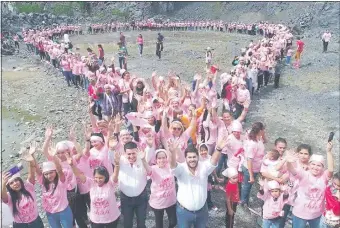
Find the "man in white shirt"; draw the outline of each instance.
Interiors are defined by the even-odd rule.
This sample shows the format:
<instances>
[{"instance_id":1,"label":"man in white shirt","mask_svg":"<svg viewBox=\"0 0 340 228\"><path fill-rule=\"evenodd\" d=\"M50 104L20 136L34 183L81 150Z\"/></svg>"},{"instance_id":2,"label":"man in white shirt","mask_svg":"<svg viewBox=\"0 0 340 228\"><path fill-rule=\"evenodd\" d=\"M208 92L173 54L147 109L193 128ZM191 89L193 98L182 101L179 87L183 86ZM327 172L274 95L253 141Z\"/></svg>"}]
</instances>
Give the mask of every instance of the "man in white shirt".
<instances>
[{"instance_id":1,"label":"man in white shirt","mask_svg":"<svg viewBox=\"0 0 340 228\"><path fill-rule=\"evenodd\" d=\"M323 52L327 52L328 43L329 43L331 38L331 34L327 29L326 32L322 35L323 47Z\"/></svg>"},{"instance_id":2,"label":"man in white shirt","mask_svg":"<svg viewBox=\"0 0 340 228\"><path fill-rule=\"evenodd\" d=\"M120 191L121 205L121 211L123 215L124 219L124 228L133 228L133 222L134 214L136 214L137 220L137 228L146 228L145 224L148 199L146 190L147 178L147 173L142 161L137 155L138 149L136 143L129 141L124 146L124 150L125 154L120 158L120 163L118 180L119 184Z\"/></svg>"},{"instance_id":3,"label":"man in white shirt","mask_svg":"<svg viewBox=\"0 0 340 228\"><path fill-rule=\"evenodd\" d=\"M180 151L178 147L178 142L171 142L169 146L169 150L171 154L171 163L170 165L173 173L177 179L178 183L176 214L177 214L178 226L182 228L191 228L192 224L196 228L206 228L208 220L208 209L206 204L207 196L207 191L208 177L214 170L217 166L218 161L221 155L221 152L226 143L226 136L216 145L216 150L211 157L210 162L206 161L199 161L199 154L197 149L190 143L185 152L185 163L176 163L176 154Z\"/></svg>"}]
</instances>

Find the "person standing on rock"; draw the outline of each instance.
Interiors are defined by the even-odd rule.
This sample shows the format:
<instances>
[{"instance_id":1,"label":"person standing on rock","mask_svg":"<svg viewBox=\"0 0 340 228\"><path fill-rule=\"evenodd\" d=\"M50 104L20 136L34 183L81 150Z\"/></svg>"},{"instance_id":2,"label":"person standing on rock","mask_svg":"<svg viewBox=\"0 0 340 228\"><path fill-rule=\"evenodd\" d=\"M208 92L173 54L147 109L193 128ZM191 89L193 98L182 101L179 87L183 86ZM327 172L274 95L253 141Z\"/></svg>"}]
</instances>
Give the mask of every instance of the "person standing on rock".
<instances>
[{"instance_id":1,"label":"person standing on rock","mask_svg":"<svg viewBox=\"0 0 340 228\"><path fill-rule=\"evenodd\" d=\"M295 61L294 66L296 69L300 67L301 52L302 53L304 49L304 43L299 37L297 41L296 40L297 48L295 56Z\"/></svg>"},{"instance_id":2,"label":"person standing on rock","mask_svg":"<svg viewBox=\"0 0 340 228\"><path fill-rule=\"evenodd\" d=\"M323 46L323 52L327 52L328 45L330 41L331 37L331 33L327 30L326 31L322 36Z\"/></svg>"},{"instance_id":3,"label":"person standing on rock","mask_svg":"<svg viewBox=\"0 0 340 228\"><path fill-rule=\"evenodd\" d=\"M13 216L14 220L13 224L13 228L21 228L26 227L43 228L44 226L38 212L37 198L34 186L35 182L35 174L36 164L32 156L35 151L36 147L31 146L29 151L24 151L30 155L31 159L27 159L28 157L23 160L29 161L28 172L28 177L26 181L23 181L19 173L12 175L8 172L3 174L2 179L2 184L1 199L3 203L7 204L12 211Z\"/></svg>"},{"instance_id":4,"label":"person standing on rock","mask_svg":"<svg viewBox=\"0 0 340 228\"><path fill-rule=\"evenodd\" d=\"M178 181L177 206L176 211L178 222L178 226L182 228L190 228L192 225L196 228L206 228L208 221L207 194L208 176L214 171L217 166L218 161L221 155L222 148L224 148L226 143L226 137L222 137L224 138L218 142L214 152L211 157L210 161L199 161L199 151L191 144L186 148L184 154L185 162L181 163L178 163L176 157L180 153L182 153L179 147L179 140L174 140L169 143L169 150L171 154L171 161L170 166L174 175Z\"/></svg>"}]
</instances>

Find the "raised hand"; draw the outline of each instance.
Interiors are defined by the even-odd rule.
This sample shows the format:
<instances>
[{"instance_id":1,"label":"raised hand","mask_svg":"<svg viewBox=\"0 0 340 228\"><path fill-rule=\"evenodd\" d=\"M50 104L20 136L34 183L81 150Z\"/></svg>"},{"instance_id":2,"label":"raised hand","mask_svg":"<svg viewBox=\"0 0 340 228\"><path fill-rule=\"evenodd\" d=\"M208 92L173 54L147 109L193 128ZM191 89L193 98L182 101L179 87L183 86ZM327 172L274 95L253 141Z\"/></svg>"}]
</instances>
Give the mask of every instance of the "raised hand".
<instances>
[{"instance_id":1,"label":"raised hand","mask_svg":"<svg viewBox=\"0 0 340 228\"><path fill-rule=\"evenodd\" d=\"M92 131L91 127L87 126L85 122L84 127L84 135L86 140L89 140L91 136Z\"/></svg>"},{"instance_id":2,"label":"raised hand","mask_svg":"<svg viewBox=\"0 0 340 228\"><path fill-rule=\"evenodd\" d=\"M298 157L297 152L296 154L294 150L287 150L285 154L286 154L285 158L287 162L292 163L296 162L298 159Z\"/></svg>"},{"instance_id":3,"label":"raised hand","mask_svg":"<svg viewBox=\"0 0 340 228\"><path fill-rule=\"evenodd\" d=\"M77 123L75 123L71 126L69 134L69 137L71 141L75 141L76 138L75 129Z\"/></svg>"},{"instance_id":4,"label":"raised hand","mask_svg":"<svg viewBox=\"0 0 340 228\"><path fill-rule=\"evenodd\" d=\"M224 135L221 140L219 140L216 147L220 149L223 149L226 145L228 141L227 142L228 134L224 134Z\"/></svg>"},{"instance_id":5,"label":"raised hand","mask_svg":"<svg viewBox=\"0 0 340 228\"><path fill-rule=\"evenodd\" d=\"M53 133L53 129L51 125L49 126L47 126L45 133L45 138L51 139L49 138L51 138Z\"/></svg>"},{"instance_id":6,"label":"raised hand","mask_svg":"<svg viewBox=\"0 0 340 228\"><path fill-rule=\"evenodd\" d=\"M333 146L332 142L328 142L327 145L326 150L327 152L331 152L333 147Z\"/></svg>"},{"instance_id":7,"label":"raised hand","mask_svg":"<svg viewBox=\"0 0 340 228\"><path fill-rule=\"evenodd\" d=\"M7 172L6 172L2 174L2 185L6 185L10 177L12 176L11 173Z\"/></svg>"},{"instance_id":8,"label":"raised hand","mask_svg":"<svg viewBox=\"0 0 340 228\"><path fill-rule=\"evenodd\" d=\"M169 151L172 152L177 151L175 150L179 149L179 140L177 139L175 140L169 140L168 143Z\"/></svg>"},{"instance_id":9,"label":"raised hand","mask_svg":"<svg viewBox=\"0 0 340 228\"><path fill-rule=\"evenodd\" d=\"M111 149L115 148L118 142L116 137L112 136L111 138L110 136L109 143L109 148Z\"/></svg>"},{"instance_id":10,"label":"raised hand","mask_svg":"<svg viewBox=\"0 0 340 228\"><path fill-rule=\"evenodd\" d=\"M138 149L138 155L142 160L146 158L146 154L145 150L142 150Z\"/></svg>"},{"instance_id":11,"label":"raised hand","mask_svg":"<svg viewBox=\"0 0 340 228\"><path fill-rule=\"evenodd\" d=\"M247 109L248 109L250 105L250 101L248 100L247 100L243 103L243 107Z\"/></svg>"},{"instance_id":12,"label":"raised hand","mask_svg":"<svg viewBox=\"0 0 340 228\"><path fill-rule=\"evenodd\" d=\"M70 157L69 153L65 153L65 155L67 162L70 166L73 165L73 160L71 156Z\"/></svg>"},{"instance_id":13,"label":"raised hand","mask_svg":"<svg viewBox=\"0 0 340 228\"><path fill-rule=\"evenodd\" d=\"M120 162L121 154L117 151L115 151L114 156L114 164L115 166L119 166Z\"/></svg>"}]
</instances>

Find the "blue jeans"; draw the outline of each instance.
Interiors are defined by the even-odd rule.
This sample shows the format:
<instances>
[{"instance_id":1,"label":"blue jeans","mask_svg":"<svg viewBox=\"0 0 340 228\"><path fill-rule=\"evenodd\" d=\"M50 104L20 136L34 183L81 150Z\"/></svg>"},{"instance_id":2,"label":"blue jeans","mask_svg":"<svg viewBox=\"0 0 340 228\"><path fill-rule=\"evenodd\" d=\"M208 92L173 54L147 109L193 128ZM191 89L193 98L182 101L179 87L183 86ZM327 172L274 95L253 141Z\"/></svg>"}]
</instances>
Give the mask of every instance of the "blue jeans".
<instances>
[{"instance_id":1,"label":"blue jeans","mask_svg":"<svg viewBox=\"0 0 340 228\"><path fill-rule=\"evenodd\" d=\"M220 158L218 164L216 171L217 176L218 175L222 172L220 171L225 167L226 169L227 165L227 162L228 158L227 154L224 154L222 153Z\"/></svg>"},{"instance_id":2,"label":"blue jeans","mask_svg":"<svg viewBox=\"0 0 340 228\"><path fill-rule=\"evenodd\" d=\"M280 219L278 218L274 219L263 219L263 223L262 228L279 228L280 223Z\"/></svg>"},{"instance_id":3,"label":"blue jeans","mask_svg":"<svg viewBox=\"0 0 340 228\"><path fill-rule=\"evenodd\" d=\"M251 93L253 85L252 84L252 78L247 78L245 79L247 88L249 91Z\"/></svg>"},{"instance_id":4,"label":"blue jeans","mask_svg":"<svg viewBox=\"0 0 340 228\"><path fill-rule=\"evenodd\" d=\"M248 169L243 166L242 165L243 179L241 190L241 204L242 204L246 203L248 206L249 201L249 197L251 189L251 188L253 184L248 182L250 179L250 175ZM254 177L255 180L258 173L253 173Z\"/></svg>"},{"instance_id":5,"label":"blue jeans","mask_svg":"<svg viewBox=\"0 0 340 228\"><path fill-rule=\"evenodd\" d=\"M289 214L290 213L291 205L287 204L285 204L283 208L284 214L284 215L285 216L281 217L280 222L280 228L284 228L285 226L286 221Z\"/></svg>"},{"instance_id":6,"label":"blue jeans","mask_svg":"<svg viewBox=\"0 0 340 228\"><path fill-rule=\"evenodd\" d=\"M73 217L72 212L69 206L65 209L66 210L56 213L50 213L46 212L47 218L51 228L72 228L73 226Z\"/></svg>"},{"instance_id":7,"label":"blue jeans","mask_svg":"<svg viewBox=\"0 0 340 228\"><path fill-rule=\"evenodd\" d=\"M291 56L286 56L286 64L290 64Z\"/></svg>"},{"instance_id":8,"label":"blue jeans","mask_svg":"<svg viewBox=\"0 0 340 228\"><path fill-rule=\"evenodd\" d=\"M204 205L200 210L193 212L189 211L181 206L177 202L176 211L178 228L191 228L192 226L196 228L206 228L208 220L208 211L207 204Z\"/></svg>"},{"instance_id":9,"label":"blue jeans","mask_svg":"<svg viewBox=\"0 0 340 228\"><path fill-rule=\"evenodd\" d=\"M73 76L71 71L63 71L63 75L64 75L67 82L68 86L70 86L70 81L72 81L72 78Z\"/></svg>"},{"instance_id":10,"label":"blue jeans","mask_svg":"<svg viewBox=\"0 0 340 228\"><path fill-rule=\"evenodd\" d=\"M318 217L314 219L308 220L297 217L293 214L292 226L295 228L305 228L308 222L310 228L320 228L320 222L321 216Z\"/></svg>"}]
</instances>

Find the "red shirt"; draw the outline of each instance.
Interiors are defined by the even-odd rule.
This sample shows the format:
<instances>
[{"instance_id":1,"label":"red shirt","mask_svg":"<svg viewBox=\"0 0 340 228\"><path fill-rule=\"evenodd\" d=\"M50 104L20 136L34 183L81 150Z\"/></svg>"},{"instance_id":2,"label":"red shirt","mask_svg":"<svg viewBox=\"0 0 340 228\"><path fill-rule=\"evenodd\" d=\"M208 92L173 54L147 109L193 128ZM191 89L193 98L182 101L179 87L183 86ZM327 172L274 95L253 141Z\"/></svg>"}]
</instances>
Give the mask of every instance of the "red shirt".
<instances>
[{"instance_id":1,"label":"red shirt","mask_svg":"<svg viewBox=\"0 0 340 228\"><path fill-rule=\"evenodd\" d=\"M297 51L302 52L304 47L304 42L300 40L299 39L296 43L298 47L297 50Z\"/></svg>"},{"instance_id":2,"label":"red shirt","mask_svg":"<svg viewBox=\"0 0 340 228\"><path fill-rule=\"evenodd\" d=\"M230 182L229 180L225 187L226 193L226 197L229 197L231 202L238 202L240 201L239 192L238 183L230 183Z\"/></svg>"},{"instance_id":3,"label":"red shirt","mask_svg":"<svg viewBox=\"0 0 340 228\"><path fill-rule=\"evenodd\" d=\"M325 194L326 203L325 207L327 211L333 211L334 215L339 216L340 216L340 204L337 198L338 197L333 196L330 188L332 187L328 186L326 189Z\"/></svg>"}]
</instances>

